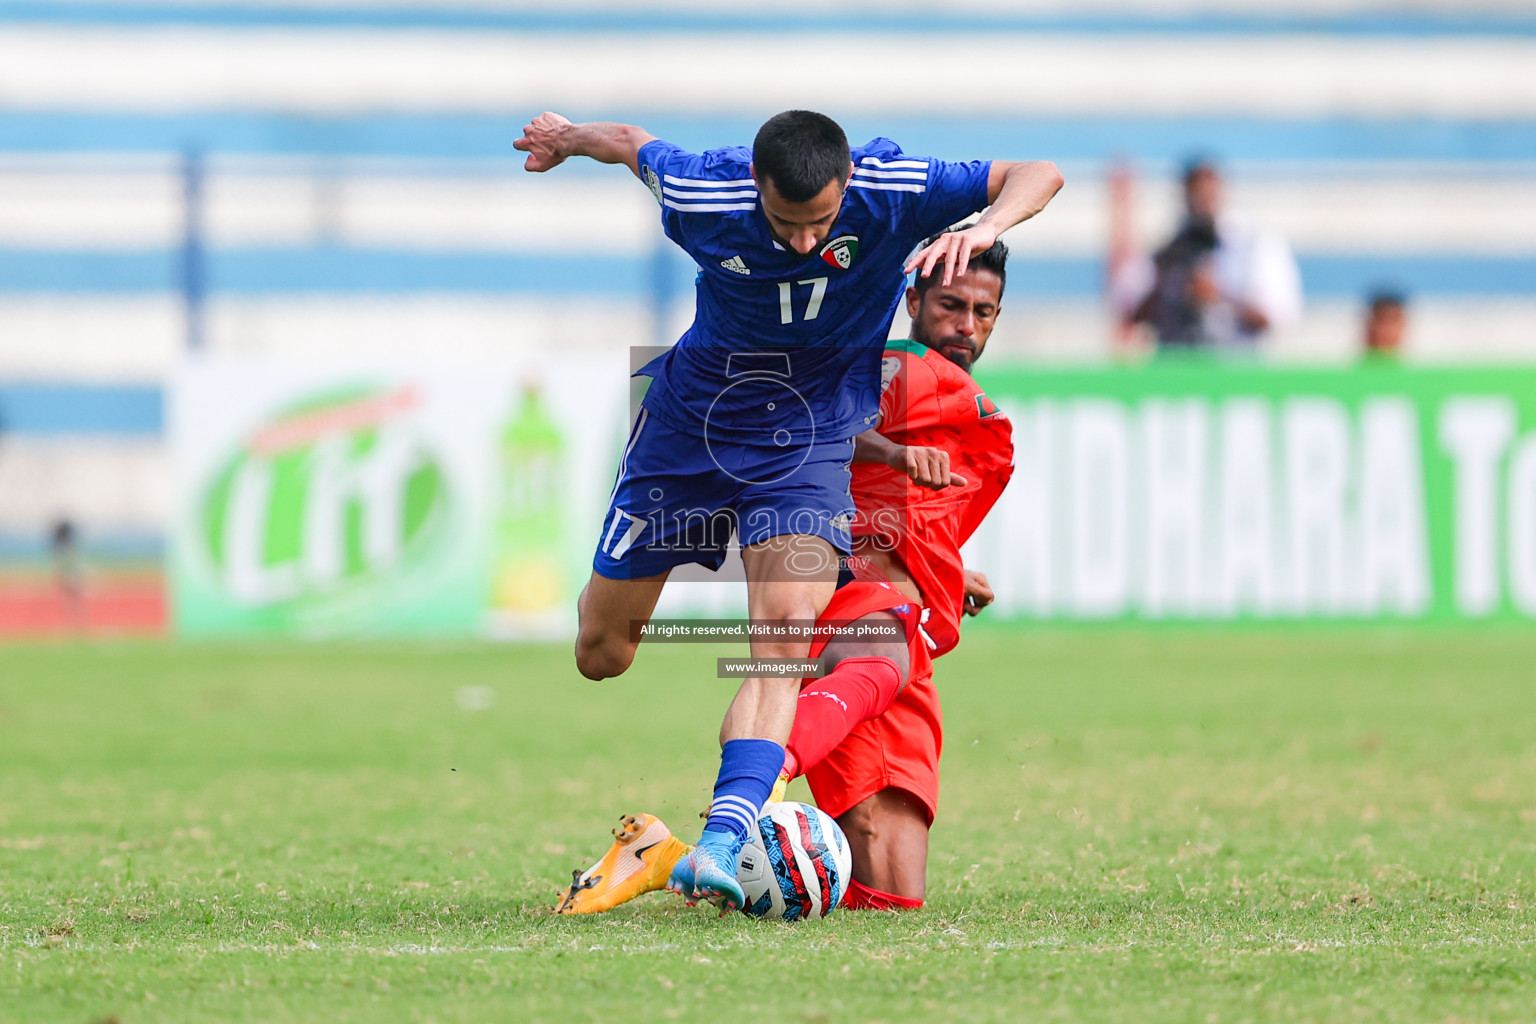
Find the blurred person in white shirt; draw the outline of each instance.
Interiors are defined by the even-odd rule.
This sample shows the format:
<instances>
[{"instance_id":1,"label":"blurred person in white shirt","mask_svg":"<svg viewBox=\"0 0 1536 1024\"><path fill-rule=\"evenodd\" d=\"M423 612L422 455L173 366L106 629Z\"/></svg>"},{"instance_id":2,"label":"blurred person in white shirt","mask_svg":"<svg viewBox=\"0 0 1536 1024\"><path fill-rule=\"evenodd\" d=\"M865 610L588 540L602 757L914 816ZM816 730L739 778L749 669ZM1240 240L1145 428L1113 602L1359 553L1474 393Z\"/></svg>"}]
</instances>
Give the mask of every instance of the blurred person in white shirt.
<instances>
[{"instance_id":1,"label":"blurred person in white shirt","mask_svg":"<svg viewBox=\"0 0 1536 1024\"><path fill-rule=\"evenodd\" d=\"M1214 162L1202 158L1187 163L1183 179L1185 217L1172 239L1152 256L1120 262L1112 283L1113 297L1127 323L1147 323L1160 348L1235 350L1251 349L1265 336L1297 323L1303 306L1300 273L1288 243L1277 233L1259 226L1242 213L1223 209L1222 178Z\"/></svg>"}]
</instances>

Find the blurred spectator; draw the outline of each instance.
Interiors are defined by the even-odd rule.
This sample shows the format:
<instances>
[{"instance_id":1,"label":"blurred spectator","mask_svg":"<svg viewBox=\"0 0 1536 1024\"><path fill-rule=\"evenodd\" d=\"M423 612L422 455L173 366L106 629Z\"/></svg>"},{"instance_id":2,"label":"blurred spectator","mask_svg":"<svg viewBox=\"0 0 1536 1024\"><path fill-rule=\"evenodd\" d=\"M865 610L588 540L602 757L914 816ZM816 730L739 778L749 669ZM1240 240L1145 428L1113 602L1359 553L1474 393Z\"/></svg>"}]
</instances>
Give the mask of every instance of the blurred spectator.
<instances>
[{"instance_id":1,"label":"blurred spectator","mask_svg":"<svg viewBox=\"0 0 1536 1024\"><path fill-rule=\"evenodd\" d=\"M75 627L84 623L84 576L77 529L68 518L58 520L50 530L49 541L55 579L66 621Z\"/></svg>"},{"instance_id":2,"label":"blurred spectator","mask_svg":"<svg viewBox=\"0 0 1536 1024\"><path fill-rule=\"evenodd\" d=\"M1385 360L1394 360L1400 356L1407 322L1406 295L1394 290L1380 289L1369 295L1364 324L1364 349L1367 357Z\"/></svg>"},{"instance_id":3,"label":"blurred spectator","mask_svg":"<svg viewBox=\"0 0 1536 1024\"><path fill-rule=\"evenodd\" d=\"M1152 257L1126 262L1112 288L1128 323L1148 323L1160 347L1232 349L1250 347L1266 334L1292 325L1300 316L1302 299L1299 269L1287 242L1277 234L1259 227L1242 214L1223 209L1221 176L1215 164L1203 158L1189 162L1183 176L1185 218L1173 238Z\"/></svg>"}]
</instances>

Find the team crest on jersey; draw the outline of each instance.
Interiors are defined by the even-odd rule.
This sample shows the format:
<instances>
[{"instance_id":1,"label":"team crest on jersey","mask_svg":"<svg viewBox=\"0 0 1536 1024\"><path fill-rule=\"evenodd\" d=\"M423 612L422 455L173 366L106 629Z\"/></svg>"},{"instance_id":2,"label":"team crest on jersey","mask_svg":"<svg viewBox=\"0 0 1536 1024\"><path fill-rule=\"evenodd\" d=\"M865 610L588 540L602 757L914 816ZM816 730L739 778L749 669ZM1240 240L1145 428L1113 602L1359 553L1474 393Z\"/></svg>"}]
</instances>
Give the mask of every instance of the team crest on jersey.
<instances>
[{"instance_id":1,"label":"team crest on jersey","mask_svg":"<svg viewBox=\"0 0 1536 1024\"><path fill-rule=\"evenodd\" d=\"M975 395L975 399L979 417L983 419L1001 415L1002 411L983 393Z\"/></svg>"},{"instance_id":2,"label":"team crest on jersey","mask_svg":"<svg viewBox=\"0 0 1536 1024\"><path fill-rule=\"evenodd\" d=\"M882 395L887 391L901 367L901 361L899 357L893 356L887 356L882 359L881 368L881 391Z\"/></svg>"},{"instance_id":3,"label":"team crest on jersey","mask_svg":"<svg viewBox=\"0 0 1536 1024\"><path fill-rule=\"evenodd\" d=\"M842 235L828 242L822 249L820 253L821 258L829 264L840 269L846 270L850 268L858 252L859 244L857 236L853 235Z\"/></svg>"},{"instance_id":4,"label":"team crest on jersey","mask_svg":"<svg viewBox=\"0 0 1536 1024\"><path fill-rule=\"evenodd\" d=\"M663 204L663 194L661 182L655 171L647 165L643 165L641 171L642 179L659 204Z\"/></svg>"}]
</instances>

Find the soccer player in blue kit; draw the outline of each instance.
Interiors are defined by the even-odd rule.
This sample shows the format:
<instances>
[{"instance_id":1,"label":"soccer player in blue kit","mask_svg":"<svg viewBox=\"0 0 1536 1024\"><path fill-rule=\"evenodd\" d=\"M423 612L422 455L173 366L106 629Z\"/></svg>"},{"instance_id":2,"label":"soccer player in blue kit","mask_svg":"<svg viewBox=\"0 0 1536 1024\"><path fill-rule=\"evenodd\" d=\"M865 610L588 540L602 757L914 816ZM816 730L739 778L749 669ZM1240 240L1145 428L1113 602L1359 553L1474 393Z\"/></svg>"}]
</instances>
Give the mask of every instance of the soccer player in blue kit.
<instances>
[{"instance_id":1,"label":"soccer player in blue kit","mask_svg":"<svg viewBox=\"0 0 1536 1024\"><path fill-rule=\"evenodd\" d=\"M1041 211L1063 182L1052 162L948 161L908 155L883 137L851 150L842 129L826 115L798 110L777 114L760 128L753 145L689 153L632 125L574 122L550 112L533 119L513 146L527 153L526 170L545 172L573 155L625 166L645 183L661 207L663 229L698 264L696 320L676 344L638 372L652 379L626 445L587 586L578 600L577 666L591 680L619 675L632 663L638 641L631 624L648 620L671 569L692 562L718 569L736 532L746 572L750 621L766 628L815 621L835 591L840 557L850 551L850 468L855 436L872 428L878 416L883 348L910 270L926 275L942 260L944 285L965 271L971 253L988 249L1004 231ZM799 694L800 675L745 679L721 724L721 766L700 842L674 869L668 888L734 911L744 902L736 876L737 856L780 772ZM806 658L812 639L783 630L751 643L752 658ZM985 208L981 219L909 256L920 241ZM901 683L895 673L880 681L894 693Z\"/></svg>"}]
</instances>

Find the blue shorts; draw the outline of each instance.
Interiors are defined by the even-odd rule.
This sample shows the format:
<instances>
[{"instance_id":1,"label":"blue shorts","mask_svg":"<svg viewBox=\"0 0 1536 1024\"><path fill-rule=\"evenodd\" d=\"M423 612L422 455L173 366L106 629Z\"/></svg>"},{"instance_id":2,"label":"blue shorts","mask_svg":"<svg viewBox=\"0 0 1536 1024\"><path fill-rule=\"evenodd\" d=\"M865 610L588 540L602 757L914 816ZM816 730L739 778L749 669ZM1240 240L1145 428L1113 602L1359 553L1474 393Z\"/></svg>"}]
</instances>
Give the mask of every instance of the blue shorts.
<instances>
[{"instance_id":1,"label":"blue shorts","mask_svg":"<svg viewBox=\"0 0 1536 1024\"><path fill-rule=\"evenodd\" d=\"M714 571L724 562L734 532L745 547L783 534L820 536L842 554L851 552L850 524L854 511L850 488L853 439L782 448L717 442L671 428L642 406L627 443L592 566L599 575L615 580L659 575L683 564L698 563Z\"/></svg>"}]
</instances>

